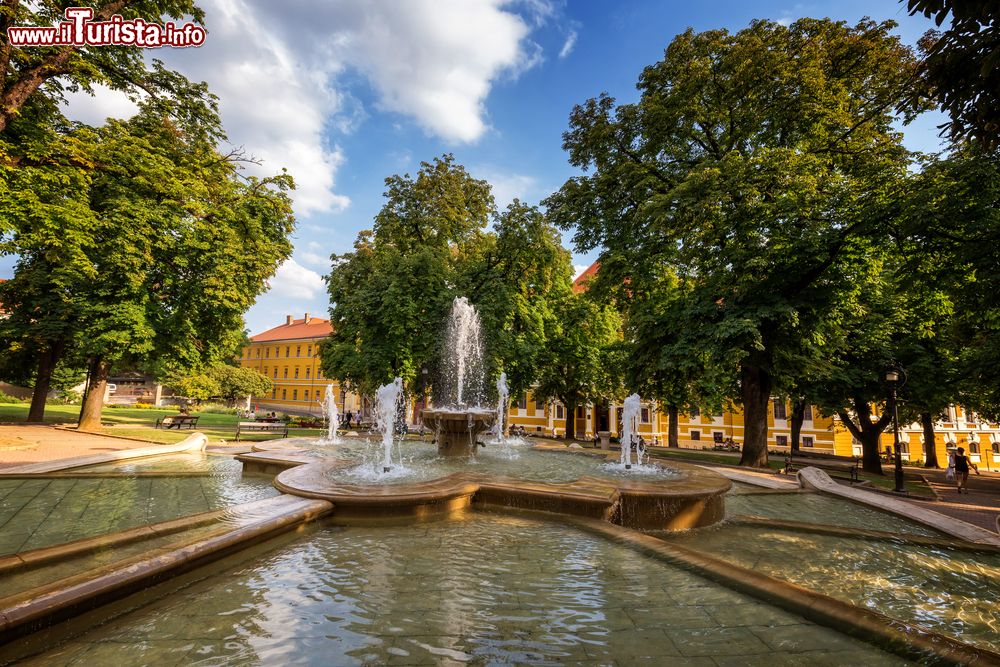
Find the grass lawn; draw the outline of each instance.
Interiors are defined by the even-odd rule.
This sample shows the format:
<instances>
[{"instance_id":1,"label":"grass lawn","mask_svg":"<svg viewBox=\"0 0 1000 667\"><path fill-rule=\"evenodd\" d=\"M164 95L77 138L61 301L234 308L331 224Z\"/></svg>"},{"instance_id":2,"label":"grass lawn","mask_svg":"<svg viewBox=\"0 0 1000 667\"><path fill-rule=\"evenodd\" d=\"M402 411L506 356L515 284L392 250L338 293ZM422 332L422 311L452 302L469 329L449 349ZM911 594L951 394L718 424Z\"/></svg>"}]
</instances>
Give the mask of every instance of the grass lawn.
<instances>
[{"instance_id":1,"label":"grass lawn","mask_svg":"<svg viewBox=\"0 0 1000 667\"><path fill-rule=\"evenodd\" d=\"M105 407L102 414L102 433L168 444L178 442L190 434L191 430L161 429L154 428L157 418L178 413L176 408L150 409L120 408ZM234 414L194 413L200 418L195 430L204 433L212 444L230 443L235 441L236 424L240 419ZM59 424L76 424L79 412L79 405L52 405L46 407L45 422ZM24 422L29 408L27 403L13 404L0 404L0 422ZM324 432L320 429L293 429L289 430L289 437L308 436L321 436ZM274 439L274 434L255 434L240 439L243 441L258 441Z\"/></svg>"}]
</instances>

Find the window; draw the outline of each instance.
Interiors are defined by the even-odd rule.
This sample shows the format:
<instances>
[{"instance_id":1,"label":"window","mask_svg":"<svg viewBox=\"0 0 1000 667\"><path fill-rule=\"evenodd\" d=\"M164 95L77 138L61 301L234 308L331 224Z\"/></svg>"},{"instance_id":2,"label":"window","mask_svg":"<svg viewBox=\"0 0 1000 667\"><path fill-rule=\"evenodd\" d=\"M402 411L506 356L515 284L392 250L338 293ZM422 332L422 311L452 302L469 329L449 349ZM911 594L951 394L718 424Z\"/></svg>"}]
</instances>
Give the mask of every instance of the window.
<instances>
[{"instance_id":1,"label":"window","mask_svg":"<svg viewBox=\"0 0 1000 667\"><path fill-rule=\"evenodd\" d=\"M320 369L317 369L317 373L316 377L319 379L322 379L323 377L323 372L322 368L318 368Z\"/></svg>"},{"instance_id":2,"label":"window","mask_svg":"<svg viewBox=\"0 0 1000 667\"><path fill-rule=\"evenodd\" d=\"M270 354L270 348L265 348L265 358L269 358Z\"/></svg>"},{"instance_id":3,"label":"window","mask_svg":"<svg viewBox=\"0 0 1000 667\"><path fill-rule=\"evenodd\" d=\"M563 419L565 418L564 409L562 405L561 404L556 406L556 418L559 419Z\"/></svg>"},{"instance_id":4,"label":"window","mask_svg":"<svg viewBox=\"0 0 1000 667\"><path fill-rule=\"evenodd\" d=\"M996 442L992 443L992 450L994 454L1000 454L1000 442Z\"/></svg>"},{"instance_id":5,"label":"window","mask_svg":"<svg viewBox=\"0 0 1000 667\"><path fill-rule=\"evenodd\" d=\"M296 347L296 357L300 357L301 355L301 347L300 345Z\"/></svg>"},{"instance_id":6,"label":"window","mask_svg":"<svg viewBox=\"0 0 1000 667\"><path fill-rule=\"evenodd\" d=\"M299 367L295 367L294 372L294 379L298 379L299 377Z\"/></svg>"},{"instance_id":7,"label":"window","mask_svg":"<svg viewBox=\"0 0 1000 667\"><path fill-rule=\"evenodd\" d=\"M307 367L305 370L305 377L306 379L310 379L311 369L312 368Z\"/></svg>"},{"instance_id":8,"label":"window","mask_svg":"<svg viewBox=\"0 0 1000 667\"><path fill-rule=\"evenodd\" d=\"M277 379L278 375L278 369L276 366L273 371L273 378L276 379Z\"/></svg>"},{"instance_id":9,"label":"window","mask_svg":"<svg viewBox=\"0 0 1000 667\"><path fill-rule=\"evenodd\" d=\"M788 446L788 435L776 435L775 437L776 445L783 447Z\"/></svg>"},{"instance_id":10,"label":"window","mask_svg":"<svg viewBox=\"0 0 1000 667\"><path fill-rule=\"evenodd\" d=\"M539 400L537 397L535 400L535 411L538 412L543 412L545 408L545 405L543 400Z\"/></svg>"},{"instance_id":11,"label":"window","mask_svg":"<svg viewBox=\"0 0 1000 667\"><path fill-rule=\"evenodd\" d=\"M255 353L256 358L260 358L260 348L257 348L256 351L256 355Z\"/></svg>"},{"instance_id":12,"label":"window","mask_svg":"<svg viewBox=\"0 0 1000 667\"><path fill-rule=\"evenodd\" d=\"M649 423L650 420L649 409L645 407L641 408L641 423Z\"/></svg>"},{"instance_id":13,"label":"window","mask_svg":"<svg viewBox=\"0 0 1000 667\"><path fill-rule=\"evenodd\" d=\"M724 432L714 431L713 434L713 441L716 443L723 443L724 439Z\"/></svg>"},{"instance_id":14,"label":"window","mask_svg":"<svg viewBox=\"0 0 1000 667\"><path fill-rule=\"evenodd\" d=\"M586 417L585 416L585 410L584 406L578 406L576 412L576 416L578 419Z\"/></svg>"},{"instance_id":15,"label":"window","mask_svg":"<svg viewBox=\"0 0 1000 667\"><path fill-rule=\"evenodd\" d=\"M285 356L286 358L290 357L290 346L286 346L285 352Z\"/></svg>"},{"instance_id":16,"label":"window","mask_svg":"<svg viewBox=\"0 0 1000 667\"><path fill-rule=\"evenodd\" d=\"M690 433L690 439L693 441L700 441L701 433L700 431L696 430L692 430Z\"/></svg>"},{"instance_id":17,"label":"window","mask_svg":"<svg viewBox=\"0 0 1000 667\"><path fill-rule=\"evenodd\" d=\"M282 400L286 400L287 396L287 391L286 389L282 389Z\"/></svg>"},{"instance_id":18,"label":"window","mask_svg":"<svg viewBox=\"0 0 1000 667\"><path fill-rule=\"evenodd\" d=\"M292 396L292 400L295 401L299 400L298 399L298 392L297 390L293 390Z\"/></svg>"},{"instance_id":19,"label":"window","mask_svg":"<svg viewBox=\"0 0 1000 667\"><path fill-rule=\"evenodd\" d=\"M526 394L522 393L518 399L518 408L523 410L527 408L527 401Z\"/></svg>"},{"instance_id":20,"label":"window","mask_svg":"<svg viewBox=\"0 0 1000 667\"><path fill-rule=\"evenodd\" d=\"M268 367L264 367L263 370L263 375L267 376L269 371L268 372Z\"/></svg>"},{"instance_id":21,"label":"window","mask_svg":"<svg viewBox=\"0 0 1000 667\"><path fill-rule=\"evenodd\" d=\"M786 406L784 400L780 399L773 399L774 420L783 420L787 419Z\"/></svg>"},{"instance_id":22,"label":"window","mask_svg":"<svg viewBox=\"0 0 1000 667\"><path fill-rule=\"evenodd\" d=\"M271 398L274 399L276 398L277 389L272 389L272 393Z\"/></svg>"},{"instance_id":23,"label":"window","mask_svg":"<svg viewBox=\"0 0 1000 667\"><path fill-rule=\"evenodd\" d=\"M813 421L813 413L812 406L807 404L804 409L803 418L804 421Z\"/></svg>"},{"instance_id":24,"label":"window","mask_svg":"<svg viewBox=\"0 0 1000 667\"><path fill-rule=\"evenodd\" d=\"M980 452L979 443L971 441L969 443L969 454L979 454Z\"/></svg>"},{"instance_id":25,"label":"window","mask_svg":"<svg viewBox=\"0 0 1000 667\"><path fill-rule=\"evenodd\" d=\"M288 378L288 369L286 366L283 370L283 378L286 379Z\"/></svg>"},{"instance_id":26,"label":"window","mask_svg":"<svg viewBox=\"0 0 1000 667\"><path fill-rule=\"evenodd\" d=\"M810 448L814 446L814 438L810 436L802 436L802 446Z\"/></svg>"}]
</instances>

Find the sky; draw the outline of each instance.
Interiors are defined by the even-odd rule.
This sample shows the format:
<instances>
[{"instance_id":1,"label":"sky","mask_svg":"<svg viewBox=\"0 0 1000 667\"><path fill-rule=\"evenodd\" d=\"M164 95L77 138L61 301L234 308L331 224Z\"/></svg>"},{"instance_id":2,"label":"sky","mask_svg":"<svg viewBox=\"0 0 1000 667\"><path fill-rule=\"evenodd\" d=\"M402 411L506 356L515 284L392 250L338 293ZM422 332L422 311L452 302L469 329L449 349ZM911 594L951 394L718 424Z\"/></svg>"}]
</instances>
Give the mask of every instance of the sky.
<instances>
[{"instance_id":1,"label":"sky","mask_svg":"<svg viewBox=\"0 0 1000 667\"><path fill-rule=\"evenodd\" d=\"M359 231L370 227L383 202L384 179L392 174L417 173L420 163L449 152L476 177L489 180L501 208L516 197L535 205L575 173L560 145L572 107L605 91L624 103L636 100L635 83L643 67L660 60L672 37L688 28L739 30L756 18L787 22L806 16L856 21L865 16L896 21L902 41L912 45L933 24L925 18L907 16L904 3L882 0L792 4L778 0L707 1L409 0L341 0L319 3L309 0L202 0L209 35L201 48L159 50L152 54L195 81L205 80L219 99L222 119L230 141L262 161L250 173L271 174L287 168L296 181L294 255L279 268L268 289L245 316L251 335L283 323L286 314L328 316L329 305L322 276L329 271L331 253L349 252ZM91 124L129 115L135 107L120 94L101 90L94 98L81 93L68 100L67 115ZM942 149L936 127L943 119L933 112L903 130L908 148L929 152ZM574 264L581 272L596 256L574 253ZM11 275L10 259L0 265L0 277Z\"/></svg>"}]
</instances>

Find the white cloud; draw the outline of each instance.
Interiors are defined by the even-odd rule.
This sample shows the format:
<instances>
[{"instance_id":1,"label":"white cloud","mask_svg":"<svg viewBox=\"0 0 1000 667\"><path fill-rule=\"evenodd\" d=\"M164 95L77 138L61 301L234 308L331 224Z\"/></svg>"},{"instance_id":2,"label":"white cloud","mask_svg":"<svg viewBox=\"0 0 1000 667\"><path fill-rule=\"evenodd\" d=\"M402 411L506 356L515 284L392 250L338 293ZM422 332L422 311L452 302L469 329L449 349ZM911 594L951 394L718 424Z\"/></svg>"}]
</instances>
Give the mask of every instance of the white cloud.
<instances>
[{"instance_id":1,"label":"white cloud","mask_svg":"<svg viewBox=\"0 0 1000 667\"><path fill-rule=\"evenodd\" d=\"M534 204L538 202L532 200L539 194L538 182L536 178L528 175L512 173L503 173L490 168L471 169L472 176L486 180L491 184L494 197L498 207L501 211L516 198L525 203Z\"/></svg>"},{"instance_id":2,"label":"white cloud","mask_svg":"<svg viewBox=\"0 0 1000 667\"><path fill-rule=\"evenodd\" d=\"M321 244L314 241L310 241L303 247L296 250L296 256L303 264L323 270L325 272L329 270L330 266L330 252L323 253Z\"/></svg>"},{"instance_id":3,"label":"white cloud","mask_svg":"<svg viewBox=\"0 0 1000 667\"><path fill-rule=\"evenodd\" d=\"M573 264L574 273L574 277L573 275L574 280L580 276L589 266L588 264Z\"/></svg>"},{"instance_id":4,"label":"white cloud","mask_svg":"<svg viewBox=\"0 0 1000 667\"><path fill-rule=\"evenodd\" d=\"M558 55L560 59L566 58L572 51L577 40L578 34L574 29L568 35Z\"/></svg>"},{"instance_id":5,"label":"white cloud","mask_svg":"<svg viewBox=\"0 0 1000 667\"><path fill-rule=\"evenodd\" d=\"M102 125L107 118L128 118L135 114L138 108L125 93L99 85L94 87L94 95L81 91L66 93L66 103L63 109L68 117L90 125Z\"/></svg>"},{"instance_id":6,"label":"white cloud","mask_svg":"<svg viewBox=\"0 0 1000 667\"><path fill-rule=\"evenodd\" d=\"M325 287L325 283L319 274L301 265L293 259L289 259L279 267L274 277L270 282L269 296L276 296L294 300L307 300L316 298Z\"/></svg>"}]
</instances>

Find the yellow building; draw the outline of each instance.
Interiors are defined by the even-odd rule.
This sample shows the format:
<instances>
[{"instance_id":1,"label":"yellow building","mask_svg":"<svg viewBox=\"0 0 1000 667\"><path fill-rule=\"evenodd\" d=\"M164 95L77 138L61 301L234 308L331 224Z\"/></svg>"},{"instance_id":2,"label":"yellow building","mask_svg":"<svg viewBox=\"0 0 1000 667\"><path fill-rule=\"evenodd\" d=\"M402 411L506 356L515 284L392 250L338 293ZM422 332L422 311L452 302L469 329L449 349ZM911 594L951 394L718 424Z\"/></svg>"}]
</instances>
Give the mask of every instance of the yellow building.
<instances>
[{"instance_id":1,"label":"yellow building","mask_svg":"<svg viewBox=\"0 0 1000 667\"><path fill-rule=\"evenodd\" d=\"M361 404L358 396L342 389L337 381L326 379L323 375L318 354L318 343L333 331L328 320L312 317L307 312L301 320L288 315L284 324L251 337L250 344L243 349L240 366L252 368L271 379L273 388L269 396L253 396L253 403L262 411L282 411L294 413L320 414L327 385L332 384L341 416L350 411L357 413Z\"/></svg>"}]
</instances>

